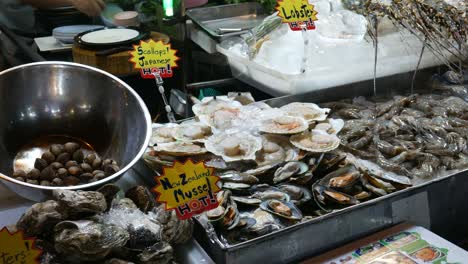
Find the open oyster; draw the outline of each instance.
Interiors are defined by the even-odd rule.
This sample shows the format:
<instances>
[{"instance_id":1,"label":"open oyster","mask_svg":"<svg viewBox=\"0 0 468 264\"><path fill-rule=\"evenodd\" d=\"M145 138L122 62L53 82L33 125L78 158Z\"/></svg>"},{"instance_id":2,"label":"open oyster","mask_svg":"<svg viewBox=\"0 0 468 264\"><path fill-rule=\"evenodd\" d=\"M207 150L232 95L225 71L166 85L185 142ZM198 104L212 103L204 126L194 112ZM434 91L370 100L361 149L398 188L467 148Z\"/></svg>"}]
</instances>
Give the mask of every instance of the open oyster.
<instances>
[{"instance_id":1,"label":"open oyster","mask_svg":"<svg viewBox=\"0 0 468 264\"><path fill-rule=\"evenodd\" d=\"M326 119L328 114L330 113L330 109L326 108L321 108L317 105L313 103L306 103L294 102L281 107L280 109L284 111L287 115L305 118L304 119L308 122L318 121L322 121Z\"/></svg>"},{"instance_id":2,"label":"open oyster","mask_svg":"<svg viewBox=\"0 0 468 264\"><path fill-rule=\"evenodd\" d=\"M336 149L340 143L340 139L335 135L331 135L323 131L319 130L311 130L313 131L303 133L296 135L291 136L290 140L293 145L303 150L311 152L327 152Z\"/></svg>"},{"instance_id":3,"label":"open oyster","mask_svg":"<svg viewBox=\"0 0 468 264\"><path fill-rule=\"evenodd\" d=\"M266 134L262 136L262 149L257 153L256 163L261 166L268 164L272 164L280 162L289 161L295 161L299 159L299 150L293 146L290 142L288 137L279 135Z\"/></svg>"},{"instance_id":4,"label":"open oyster","mask_svg":"<svg viewBox=\"0 0 468 264\"><path fill-rule=\"evenodd\" d=\"M77 221L64 221L56 225L54 229L55 237L54 235L55 246L56 250L70 262L91 261L103 260L112 250L117 249L125 245L129 239L129 235L126 230L113 225L102 224L87 220L79 220Z\"/></svg>"},{"instance_id":5,"label":"open oyster","mask_svg":"<svg viewBox=\"0 0 468 264\"><path fill-rule=\"evenodd\" d=\"M210 127L202 123L191 121L193 122L189 122L183 123L174 129L173 134L174 138L181 141L190 142L198 142L203 143L208 137L212 135L212 132Z\"/></svg>"},{"instance_id":6,"label":"open oyster","mask_svg":"<svg viewBox=\"0 0 468 264\"><path fill-rule=\"evenodd\" d=\"M220 133L211 137L206 141L205 146L207 150L216 155L221 156L224 160L228 162L242 160L254 160L256 152L262 148L262 143L260 138L244 132L240 132L238 133Z\"/></svg>"},{"instance_id":7,"label":"open oyster","mask_svg":"<svg viewBox=\"0 0 468 264\"><path fill-rule=\"evenodd\" d=\"M157 145L159 146L154 147L154 151L157 153L162 154L176 156L187 156L198 155L206 153L207 151L205 148L199 145L193 143L187 142L173 142L171 143L166 143Z\"/></svg>"},{"instance_id":8,"label":"open oyster","mask_svg":"<svg viewBox=\"0 0 468 264\"><path fill-rule=\"evenodd\" d=\"M304 131L308 129L308 123L304 118L300 117L290 116L285 115L279 116L274 118L263 121L261 126L259 130L262 132L274 134L296 134Z\"/></svg>"},{"instance_id":9,"label":"open oyster","mask_svg":"<svg viewBox=\"0 0 468 264\"><path fill-rule=\"evenodd\" d=\"M176 141L177 140L173 137L173 133L174 129L178 127L180 125L172 123L162 124L153 123L152 126L152 135L150 139L149 145L152 146L162 143L167 143Z\"/></svg>"}]
</instances>

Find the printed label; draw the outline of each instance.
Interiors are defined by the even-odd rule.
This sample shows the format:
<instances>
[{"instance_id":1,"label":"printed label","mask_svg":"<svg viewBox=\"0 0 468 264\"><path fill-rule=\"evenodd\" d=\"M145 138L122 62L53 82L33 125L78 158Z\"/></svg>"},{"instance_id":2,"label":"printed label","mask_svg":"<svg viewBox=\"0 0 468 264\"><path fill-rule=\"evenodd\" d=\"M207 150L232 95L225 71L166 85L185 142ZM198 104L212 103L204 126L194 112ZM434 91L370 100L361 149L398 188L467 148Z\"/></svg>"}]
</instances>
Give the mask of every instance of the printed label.
<instances>
[{"instance_id":1,"label":"printed label","mask_svg":"<svg viewBox=\"0 0 468 264\"><path fill-rule=\"evenodd\" d=\"M172 77L174 68L178 67L177 62L180 58L176 56L177 51L171 48L171 44L165 44L161 41L156 42L151 39L148 41L140 41L140 45L133 45L134 50L129 52L131 56L129 61L133 63L135 69L140 69L140 73L143 78L154 78L153 72L158 72L164 78Z\"/></svg>"},{"instance_id":2,"label":"printed label","mask_svg":"<svg viewBox=\"0 0 468 264\"><path fill-rule=\"evenodd\" d=\"M195 215L214 208L218 207L218 202L216 198L216 194L220 189L217 184L219 177L213 175L214 168L206 167L203 162L195 163L189 159L184 163L176 161L172 167L163 167L163 175L155 177L157 186L152 190L158 194L157 200L162 203L166 203L166 210L175 210L179 219L185 220Z\"/></svg>"},{"instance_id":3,"label":"printed label","mask_svg":"<svg viewBox=\"0 0 468 264\"><path fill-rule=\"evenodd\" d=\"M278 11L278 15L282 18L283 23L288 23L292 31L299 31L303 29L303 27L308 30L315 30L315 23L313 22L317 20L317 13L315 10L313 5L306 0L279 0L276 9Z\"/></svg>"},{"instance_id":4,"label":"printed label","mask_svg":"<svg viewBox=\"0 0 468 264\"><path fill-rule=\"evenodd\" d=\"M7 229L8 228L3 228L0 232L0 264L34 264L39 263L39 256L41 255L42 251L36 248L34 244L36 239L30 238L24 238L22 231L11 234Z\"/></svg>"}]
</instances>

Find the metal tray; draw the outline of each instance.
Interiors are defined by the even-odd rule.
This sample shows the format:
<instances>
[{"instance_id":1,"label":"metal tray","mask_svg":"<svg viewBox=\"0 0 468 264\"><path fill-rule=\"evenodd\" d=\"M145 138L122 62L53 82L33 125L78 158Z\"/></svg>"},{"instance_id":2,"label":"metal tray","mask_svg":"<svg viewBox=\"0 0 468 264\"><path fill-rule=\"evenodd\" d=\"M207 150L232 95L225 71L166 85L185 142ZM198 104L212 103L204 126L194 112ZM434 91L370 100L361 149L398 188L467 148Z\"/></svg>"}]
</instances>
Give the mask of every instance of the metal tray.
<instances>
[{"instance_id":1,"label":"metal tray","mask_svg":"<svg viewBox=\"0 0 468 264\"><path fill-rule=\"evenodd\" d=\"M229 37L240 35L261 23L267 15L261 5L255 2L249 2L245 3L225 5L187 10L186 14L191 21L205 32L212 38L219 42ZM218 30L220 28L241 29L240 31L221 34Z\"/></svg>"},{"instance_id":2,"label":"metal tray","mask_svg":"<svg viewBox=\"0 0 468 264\"><path fill-rule=\"evenodd\" d=\"M269 263L295 263L383 229L402 222L409 222L430 229L434 232L451 241L460 241L468 235L468 213L464 199L466 190L468 186L468 169L432 180L426 183L403 190L328 214L236 245L224 245L213 232L207 232L200 222L195 234L196 238L216 263L262 263L267 258ZM372 86L370 82L363 82L354 84L311 92L306 94L276 98L265 101L269 104L276 107L295 101L310 102L319 102L330 101L358 96L367 96L372 94ZM401 92L410 85L411 74L405 74L379 80L379 95L385 95L390 96ZM427 81L430 71L418 73L418 79ZM420 86L426 83L419 81ZM392 87L400 87L399 91Z\"/></svg>"}]
</instances>

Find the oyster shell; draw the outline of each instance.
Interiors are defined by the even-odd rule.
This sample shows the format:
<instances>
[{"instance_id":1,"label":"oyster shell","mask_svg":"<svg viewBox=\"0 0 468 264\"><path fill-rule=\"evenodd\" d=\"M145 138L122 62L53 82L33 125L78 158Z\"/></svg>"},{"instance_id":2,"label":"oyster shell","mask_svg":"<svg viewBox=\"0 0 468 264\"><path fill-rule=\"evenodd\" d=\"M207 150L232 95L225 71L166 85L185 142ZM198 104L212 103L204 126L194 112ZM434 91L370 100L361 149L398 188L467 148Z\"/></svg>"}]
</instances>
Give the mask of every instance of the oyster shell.
<instances>
[{"instance_id":1,"label":"oyster shell","mask_svg":"<svg viewBox=\"0 0 468 264\"><path fill-rule=\"evenodd\" d=\"M225 161L229 162L241 160L254 160L256 152L261 149L262 145L261 143L261 139L250 134L243 132L237 133L220 133L215 135L210 138L205 142L205 146L207 150L214 154L222 157Z\"/></svg>"},{"instance_id":2,"label":"oyster shell","mask_svg":"<svg viewBox=\"0 0 468 264\"><path fill-rule=\"evenodd\" d=\"M293 116L300 117L304 118L307 122L322 121L326 119L328 114L330 113L330 109L326 108L321 108L317 105L313 103L308 103L294 102L281 107L280 109L284 111L288 115Z\"/></svg>"},{"instance_id":3,"label":"oyster shell","mask_svg":"<svg viewBox=\"0 0 468 264\"><path fill-rule=\"evenodd\" d=\"M290 116L284 115L263 121L259 129L261 132L273 134L284 134L284 135L300 133L308 129L308 123L304 118L295 116Z\"/></svg>"},{"instance_id":4,"label":"oyster shell","mask_svg":"<svg viewBox=\"0 0 468 264\"><path fill-rule=\"evenodd\" d=\"M265 201L260 204L260 208L273 214L290 220L298 220L302 219L303 216L301 211L291 202L275 200L269 200Z\"/></svg>"},{"instance_id":5,"label":"oyster shell","mask_svg":"<svg viewBox=\"0 0 468 264\"><path fill-rule=\"evenodd\" d=\"M168 242L172 244L182 244L188 241L192 237L194 225L192 220L180 220L177 216L175 210L166 211L164 205L160 205L160 206L153 209L154 218L162 225L162 230L163 240Z\"/></svg>"},{"instance_id":6,"label":"oyster shell","mask_svg":"<svg viewBox=\"0 0 468 264\"><path fill-rule=\"evenodd\" d=\"M138 255L139 263L146 264L162 264L173 263L173 249L171 245L169 243L165 242L159 242L150 247L145 249L143 252Z\"/></svg>"},{"instance_id":7,"label":"oyster shell","mask_svg":"<svg viewBox=\"0 0 468 264\"><path fill-rule=\"evenodd\" d=\"M173 133L174 129L178 127L180 125L172 123L163 124L153 123L152 126L152 135L150 139L149 144L151 146L162 143L167 143L176 141L176 140L173 135Z\"/></svg>"},{"instance_id":8,"label":"oyster shell","mask_svg":"<svg viewBox=\"0 0 468 264\"><path fill-rule=\"evenodd\" d=\"M197 122L191 122L186 122L181 124L173 130L173 135L176 140L187 142L193 142L204 143L207 138L213 134L210 127L204 124Z\"/></svg>"},{"instance_id":9,"label":"oyster shell","mask_svg":"<svg viewBox=\"0 0 468 264\"><path fill-rule=\"evenodd\" d=\"M127 198L124 198L120 199L115 199L113 200L111 205L111 209L136 209L138 208L134 202L131 199Z\"/></svg>"},{"instance_id":10,"label":"oyster shell","mask_svg":"<svg viewBox=\"0 0 468 264\"><path fill-rule=\"evenodd\" d=\"M107 261L103 263L106 264L134 264L134 262L132 262L128 261L115 258L113 258L108 260Z\"/></svg>"},{"instance_id":11,"label":"oyster shell","mask_svg":"<svg viewBox=\"0 0 468 264\"><path fill-rule=\"evenodd\" d=\"M126 244L129 238L129 234L122 228L112 225L99 224L88 220L80 220L76 221L63 221L56 225L54 229L55 250L70 262L91 261L103 260L112 250L122 247Z\"/></svg>"},{"instance_id":12,"label":"oyster shell","mask_svg":"<svg viewBox=\"0 0 468 264\"><path fill-rule=\"evenodd\" d=\"M145 213L153 209L155 205L155 200L153 196L149 190L146 187L142 186L136 186L126 191L125 196L126 197L130 199L131 199L140 210Z\"/></svg>"},{"instance_id":13,"label":"oyster shell","mask_svg":"<svg viewBox=\"0 0 468 264\"><path fill-rule=\"evenodd\" d=\"M53 190L53 197L61 204L66 208L70 215L89 214L94 214L103 212L107 209L107 205L105 197L102 193L93 191L82 191L60 190Z\"/></svg>"},{"instance_id":14,"label":"oyster shell","mask_svg":"<svg viewBox=\"0 0 468 264\"><path fill-rule=\"evenodd\" d=\"M281 162L288 161L295 161L299 160L299 150L290 143L289 138L285 136L269 134L262 135L262 148L257 154L256 161L259 166Z\"/></svg>"},{"instance_id":15,"label":"oyster shell","mask_svg":"<svg viewBox=\"0 0 468 264\"><path fill-rule=\"evenodd\" d=\"M108 205L111 205L113 200L119 193L123 193L120 188L117 185L113 184L106 184L98 189L97 192L99 192L103 194L105 198L108 209L110 209L110 206Z\"/></svg>"},{"instance_id":16,"label":"oyster shell","mask_svg":"<svg viewBox=\"0 0 468 264\"><path fill-rule=\"evenodd\" d=\"M311 152L328 152L338 148L340 143L340 139L335 135L330 135L323 131L317 130L312 130L309 132L307 132L296 135L291 136L290 140L293 145L303 150Z\"/></svg>"},{"instance_id":17,"label":"oyster shell","mask_svg":"<svg viewBox=\"0 0 468 264\"><path fill-rule=\"evenodd\" d=\"M63 220L65 220L68 216L67 212L64 207L56 201L50 200L44 202L35 204L32 206L22 215L17 224L17 228L23 230L26 236L38 236L45 233L52 228L56 224Z\"/></svg>"},{"instance_id":18,"label":"oyster shell","mask_svg":"<svg viewBox=\"0 0 468 264\"><path fill-rule=\"evenodd\" d=\"M187 156L198 155L206 153L207 151L205 148L199 145L189 142L171 142L173 143L168 143L160 144L157 146L153 148L155 152L167 155L178 156Z\"/></svg>"}]
</instances>

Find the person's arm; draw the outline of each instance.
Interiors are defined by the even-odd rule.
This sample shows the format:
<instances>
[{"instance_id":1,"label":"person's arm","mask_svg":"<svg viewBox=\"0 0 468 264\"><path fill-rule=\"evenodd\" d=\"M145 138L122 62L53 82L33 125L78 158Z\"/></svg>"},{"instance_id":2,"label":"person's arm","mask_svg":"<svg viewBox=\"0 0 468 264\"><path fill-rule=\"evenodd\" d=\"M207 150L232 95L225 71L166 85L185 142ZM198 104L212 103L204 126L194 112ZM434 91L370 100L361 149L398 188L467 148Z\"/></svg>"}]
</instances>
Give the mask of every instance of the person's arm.
<instances>
[{"instance_id":1,"label":"person's arm","mask_svg":"<svg viewBox=\"0 0 468 264\"><path fill-rule=\"evenodd\" d=\"M90 16L98 16L102 10L105 6L104 0L20 0L23 4L27 4L40 9L43 8L50 8L68 6L73 6L80 11Z\"/></svg>"}]
</instances>

